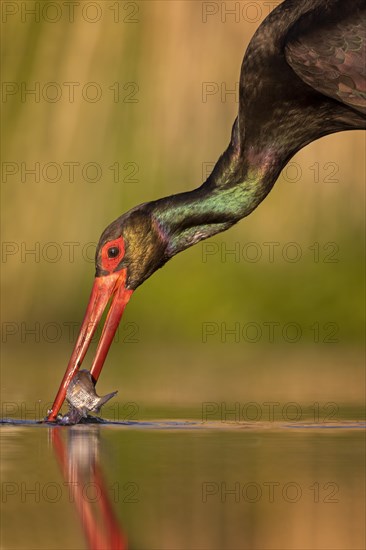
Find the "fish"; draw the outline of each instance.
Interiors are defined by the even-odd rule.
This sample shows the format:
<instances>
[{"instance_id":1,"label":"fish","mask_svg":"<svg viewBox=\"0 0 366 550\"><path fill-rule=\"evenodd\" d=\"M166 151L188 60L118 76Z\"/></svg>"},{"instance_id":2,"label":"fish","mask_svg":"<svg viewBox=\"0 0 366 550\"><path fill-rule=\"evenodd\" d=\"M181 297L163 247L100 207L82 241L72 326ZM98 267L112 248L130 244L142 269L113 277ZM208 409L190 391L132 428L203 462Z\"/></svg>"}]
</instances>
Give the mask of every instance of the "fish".
<instances>
[{"instance_id":1,"label":"fish","mask_svg":"<svg viewBox=\"0 0 366 550\"><path fill-rule=\"evenodd\" d=\"M67 390L66 397L69 407L68 413L61 418L60 423L63 424L77 424L84 418L88 418L88 413L91 412L99 413L101 407L118 393L118 391L111 392L103 396L98 396L95 389L95 383L89 371L84 369L82 369L74 376L69 385Z\"/></svg>"}]
</instances>

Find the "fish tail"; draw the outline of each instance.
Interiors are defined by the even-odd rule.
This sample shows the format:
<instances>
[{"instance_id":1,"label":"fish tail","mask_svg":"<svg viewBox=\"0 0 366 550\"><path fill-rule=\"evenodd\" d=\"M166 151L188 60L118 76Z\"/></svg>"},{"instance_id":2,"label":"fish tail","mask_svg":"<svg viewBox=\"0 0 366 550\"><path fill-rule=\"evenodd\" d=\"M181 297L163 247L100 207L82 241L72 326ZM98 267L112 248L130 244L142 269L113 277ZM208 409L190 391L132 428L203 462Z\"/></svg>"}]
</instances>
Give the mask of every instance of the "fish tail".
<instances>
[{"instance_id":1,"label":"fish tail","mask_svg":"<svg viewBox=\"0 0 366 550\"><path fill-rule=\"evenodd\" d=\"M118 393L118 391L115 391L100 397L99 398L97 403L94 408L93 406L93 411L97 413L99 413L102 406Z\"/></svg>"}]
</instances>

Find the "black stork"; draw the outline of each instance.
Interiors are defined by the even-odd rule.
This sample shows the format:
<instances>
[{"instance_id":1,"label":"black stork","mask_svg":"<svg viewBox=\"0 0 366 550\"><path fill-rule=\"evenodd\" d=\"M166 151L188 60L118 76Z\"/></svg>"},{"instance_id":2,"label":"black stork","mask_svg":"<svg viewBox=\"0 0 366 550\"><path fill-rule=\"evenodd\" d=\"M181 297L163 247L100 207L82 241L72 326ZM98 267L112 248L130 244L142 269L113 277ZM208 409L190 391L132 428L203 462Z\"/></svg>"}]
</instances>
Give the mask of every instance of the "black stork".
<instances>
[{"instance_id":1,"label":"black stork","mask_svg":"<svg viewBox=\"0 0 366 550\"><path fill-rule=\"evenodd\" d=\"M96 252L96 275L90 298L78 338L55 400L47 419L54 422L64 400L69 383L80 367L98 323L110 299L111 304L90 371L94 381L98 379L109 348L125 307L135 289L175 255L202 240L228 229L253 211L267 196L285 165L297 151L320 137L340 131L366 128L365 50L366 46L366 4L364 0L284 0L262 23L250 41L242 63L240 81L239 112L233 126L229 146L219 159L207 180L196 189L139 205L112 222L102 234Z\"/></svg>"}]
</instances>

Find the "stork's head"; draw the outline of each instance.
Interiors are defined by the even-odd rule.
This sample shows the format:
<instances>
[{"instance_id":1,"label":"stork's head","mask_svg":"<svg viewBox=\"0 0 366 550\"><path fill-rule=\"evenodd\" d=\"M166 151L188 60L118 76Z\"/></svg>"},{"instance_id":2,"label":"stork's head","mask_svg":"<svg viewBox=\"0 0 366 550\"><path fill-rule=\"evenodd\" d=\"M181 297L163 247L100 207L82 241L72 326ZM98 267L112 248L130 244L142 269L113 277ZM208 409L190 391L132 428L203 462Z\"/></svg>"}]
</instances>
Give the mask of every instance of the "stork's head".
<instances>
[{"instance_id":1,"label":"stork's head","mask_svg":"<svg viewBox=\"0 0 366 550\"><path fill-rule=\"evenodd\" d=\"M124 214L109 225L102 233L96 251L96 278L108 277L118 273L120 277L125 277L125 288L133 291L155 271L165 263L167 259L165 255L167 242L162 230L148 208L143 205Z\"/></svg>"},{"instance_id":2,"label":"stork's head","mask_svg":"<svg viewBox=\"0 0 366 550\"><path fill-rule=\"evenodd\" d=\"M97 348L90 371L95 382L98 378L125 307L134 290L156 270L164 264L168 259L166 255L167 241L161 228L156 222L147 206L143 205L123 215L108 226L102 234L96 250L96 275L80 332L71 357L50 414L47 420L55 420L64 400L69 383L81 365L96 329L110 299L110 307Z\"/></svg>"}]
</instances>

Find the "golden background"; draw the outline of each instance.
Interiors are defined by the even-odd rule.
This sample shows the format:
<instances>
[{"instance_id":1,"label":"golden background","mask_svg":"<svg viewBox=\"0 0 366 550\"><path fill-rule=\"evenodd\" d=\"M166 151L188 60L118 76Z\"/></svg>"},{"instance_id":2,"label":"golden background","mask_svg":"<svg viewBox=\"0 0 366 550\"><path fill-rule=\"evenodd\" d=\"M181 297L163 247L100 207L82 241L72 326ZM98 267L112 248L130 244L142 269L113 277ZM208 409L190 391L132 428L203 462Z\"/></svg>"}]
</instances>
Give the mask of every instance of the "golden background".
<instances>
[{"instance_id":1,"label":"golden background","mask_svg":"<svg viewBox=\"0 0 366 550\"><path fill-rule=\"evenodd\" d=\"M102 14L90 7L82 18L79 6L72 23L64 6L60 20L52 23L58 12L51 6L36 23L32 15L8 15L3 28L2 89L3 164L2 209L3 339L2 390L7 401L51 401L72 349L70 326L81 322L93 279L93 247L105 225L136 204L198 186L227 145L238 106L235 90L244 51L252 34L269 10L268 4L257 4L257 11L242 11L238 19L222 12L207 14L207 2L155 2L119 3L119 13L107 2L97 3ZM349 132L323 138L297 153L267 199L253 214L226 233L196 246L178 256L138 289L127 308L119 334L120 342L113 345L100 384L101 389L121 388L120 398L150 405L200 407L201 401L221 399L245 401L267 398L358 404L362 396L362 331L364 284L364 138L363 132ZM297 323L301 329L301 340L290 344L281 333L286 323ZM248 323L261 326L257 342L248 342L244 334ZM283 251L293 252L292 242L302 254L295 263L283 258ZM274 341L270 343L265 323L279 323ZM202 343L206 322L218 332ZM23 170L32 168L39 162L40 180ZM269 258L268 242L276 243L273 262ZM336 326L336 343L324 342ZM225 336L225 331L236 327L239 336ZM75 163L74 182L69 176L69 163ZM110 167L119 163L119 182ZM92 102L95 90L101 90L100 100ZM37 96L23 92L38 87ZM251 261L256 250L262 255L257 261ZM237 256L224 253L235 248ZM68 94L73 85L73 102Z\"/></svg>"}]
</instances>

